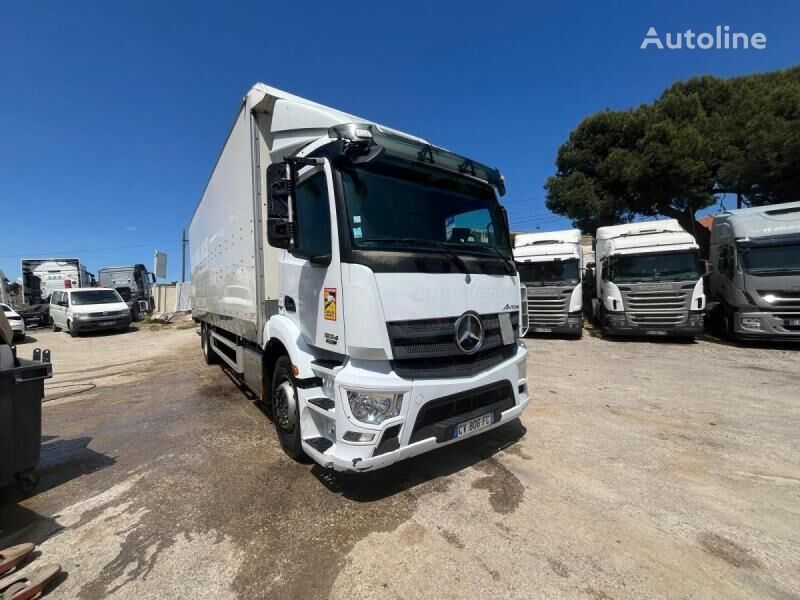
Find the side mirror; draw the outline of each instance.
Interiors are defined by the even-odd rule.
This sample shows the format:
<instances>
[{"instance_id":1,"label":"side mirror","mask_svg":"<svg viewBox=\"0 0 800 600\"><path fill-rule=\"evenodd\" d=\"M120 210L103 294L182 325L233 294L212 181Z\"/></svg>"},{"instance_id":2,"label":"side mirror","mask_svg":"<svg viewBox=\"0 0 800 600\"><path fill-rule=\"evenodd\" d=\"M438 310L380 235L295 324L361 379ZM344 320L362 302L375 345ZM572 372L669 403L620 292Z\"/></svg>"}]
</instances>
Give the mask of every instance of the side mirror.
<instances>
[{"instance_id":1,"label":"side mirror","mask_svg":"<svg viewBox=\"0 0 800 600\"><path fill-rule=\"evenodd\" d=\"M291 169L287 162L269 164L267 171L267 188L268 192L267 205L267 235L269 244L277 248L288 249L291 245L294 229L290 213L290 201L293 185Z\"/></svg>"},{"instance_id":2,"label":"side mirror","mask_svg":"<svg viewBox=\"0 0 800 600\"><path fill-rule=\"evenodd\" d=\"M589 262L585 265L585 269L595 269L596 265L596 263L594 262Z\"/></svg>"},{"instance_id":3,"label":"side mirror","mask_svg":"<svg viewBox=\"0 0 800 600\"><path fill-rule=\"evenodd\" d=\"M156 275L153 273L148 274L150 275L151 283L154 284L156 283Z\"/></svg>"},{"instance_id":4,"label":"side mirror","mask_svg":"<svg viewBox=\"0 0 800 600\"><path fill-rule=\"evenodd\" d=\"M712 266L709 260L704 259L700 259L699 264L700 270L703 276L709 276L712 272Z\"/></svg>"}]
</instances>

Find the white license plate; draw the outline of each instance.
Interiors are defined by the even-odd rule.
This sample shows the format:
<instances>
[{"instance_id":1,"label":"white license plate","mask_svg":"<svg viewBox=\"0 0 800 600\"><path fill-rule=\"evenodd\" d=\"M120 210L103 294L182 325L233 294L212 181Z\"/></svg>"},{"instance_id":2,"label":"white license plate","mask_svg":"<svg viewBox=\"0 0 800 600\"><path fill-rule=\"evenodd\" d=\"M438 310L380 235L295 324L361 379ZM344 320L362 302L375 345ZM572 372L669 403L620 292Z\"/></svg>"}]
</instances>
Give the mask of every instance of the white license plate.
<instances>
[{"instance_id":1,"label":"white license plate","mask_svg":"<svg viewBox=\"0 0 800 600\"><path fill-rule=\"evenodd\" d=\"M494 416L493 413L488 413L457 425L455 428L455 438L459 437L487 427L493 424L494 420Z\"/></svg>"},{"instance_id":2,"label":"white license plate","mask_svg":"<svg viewBox=\"0 0 800 600\"><path fill-rule=\"evenodd\" d=\"M532 332L541 333L552 333L553 329L552 328L540 327L534 327Z\"/></svg>"},{"instance_id":3,"label":"white license plate","mask_svg":"<svg viewBox=\"0 0 800 600\"><path fill-rule=\"evenodd\" d=\"M106 326L115 324L117 322L114 320L108 320L104 321L100 321L99 324L101 326Z\"/></svg>"},{"instance_id":4,"label":"white license plate","mask_svg":"<svg viewBox=\"0 0 800 600\"><path fill-rule=\"evenodd\" d=\"M787 320L787 325L790 326L800 326L800 319L791 319Z\"/></svg>"},{"instance_id":5,"label":"white license plate","mask_svg":"<svg viewBox=\"0 0 800 600\"><path fill-rule=\"evenodd\" d=\"M657 330L649 330L645 332L648 335L659 335L663 336L667 335L667 331Z\"/></svg>"}]
</instances>

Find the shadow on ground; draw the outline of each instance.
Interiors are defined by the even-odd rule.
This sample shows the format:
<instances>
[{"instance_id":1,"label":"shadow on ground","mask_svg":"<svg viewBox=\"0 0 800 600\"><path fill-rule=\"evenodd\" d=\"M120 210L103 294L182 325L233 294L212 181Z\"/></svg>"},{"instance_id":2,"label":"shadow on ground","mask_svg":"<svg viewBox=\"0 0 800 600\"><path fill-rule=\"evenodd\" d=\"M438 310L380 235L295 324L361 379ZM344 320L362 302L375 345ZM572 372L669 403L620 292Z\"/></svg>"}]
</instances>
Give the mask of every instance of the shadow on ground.
<instances>
[{"instance_id":1,"label":"shadow on ground","mask_svg":"<svg viewBox=\"0 0 800 600\"><path fill-rule=\"evenodd\" d=\"M62 439L56 436L43 436L39 463L37 469L42 478L33 493L26 496L19 492L15 486L0 488L0 522L6 510L6 505L12 504L28 497L45 492L61 485L71 480L115 464L116 460L101 453L96 452L87 447L93 438L87 437L81 437L69 439Z\"/></svg>"},{"instance_id":2,"label":"shadow on ground","mask_svg":"<svg viewBox=\"0 0 800 600\"><path fill-rule=\"evenodd\" d=\"M447 476L479 463L512 446L524 436L527 430L518 418L501 427L474 437L404 461L377 471L356 474L336 472L314 464L310 472L330 491L357 502L375 502L405 491L434 479Z\"/></svg>"}]
</instances>

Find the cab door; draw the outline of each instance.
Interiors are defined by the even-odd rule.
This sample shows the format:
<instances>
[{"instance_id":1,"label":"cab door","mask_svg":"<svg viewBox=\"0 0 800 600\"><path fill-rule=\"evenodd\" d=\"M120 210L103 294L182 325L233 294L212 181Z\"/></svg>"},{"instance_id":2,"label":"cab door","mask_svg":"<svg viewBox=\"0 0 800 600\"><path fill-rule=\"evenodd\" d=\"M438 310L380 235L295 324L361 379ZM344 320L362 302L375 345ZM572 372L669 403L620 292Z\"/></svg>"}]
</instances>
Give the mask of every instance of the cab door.
<instances>
[{"instance_id":1,"label":"cab door","mask_svg":"<svg viewBox=\"0 0 800 600\"><path fill-rule=\"evenodd\" d=\"M282 312L297 323L307 343L332 352L343 353L345 346L342 307L340 258L332 171L327 158L322 165L305 167L299 171L292 205L295 228L294 243L284 254L281 269L283 295L282 299Z\"/></svg>"}]
</instances>

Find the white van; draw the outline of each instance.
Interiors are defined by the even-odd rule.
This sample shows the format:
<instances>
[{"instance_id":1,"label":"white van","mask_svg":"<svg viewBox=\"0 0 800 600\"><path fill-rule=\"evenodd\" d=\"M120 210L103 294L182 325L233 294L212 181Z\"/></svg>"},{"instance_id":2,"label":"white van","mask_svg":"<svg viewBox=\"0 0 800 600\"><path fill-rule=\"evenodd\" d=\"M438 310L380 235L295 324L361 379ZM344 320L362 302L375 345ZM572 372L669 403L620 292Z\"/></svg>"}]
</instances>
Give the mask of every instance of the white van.
<instances>
[{"instance_id":1,"label":"white van","mask_svg":"<svg viewBox=\"0 0 800 600\"><path fill-rule=\"evenodd\" d=\"M132 322L129 308L116 290L104 288L75 288L56 291L51 294L50 307L50 321L54 331L67 330L73 338L77 336L82 332L113 329L127 330Z\"/></svg>"}]
</instances>

